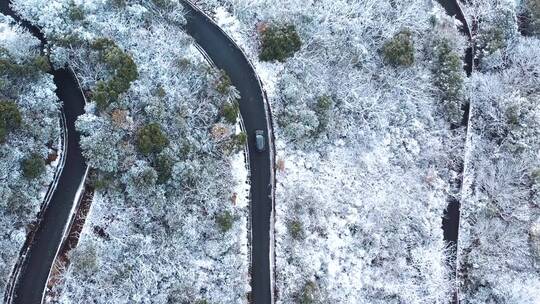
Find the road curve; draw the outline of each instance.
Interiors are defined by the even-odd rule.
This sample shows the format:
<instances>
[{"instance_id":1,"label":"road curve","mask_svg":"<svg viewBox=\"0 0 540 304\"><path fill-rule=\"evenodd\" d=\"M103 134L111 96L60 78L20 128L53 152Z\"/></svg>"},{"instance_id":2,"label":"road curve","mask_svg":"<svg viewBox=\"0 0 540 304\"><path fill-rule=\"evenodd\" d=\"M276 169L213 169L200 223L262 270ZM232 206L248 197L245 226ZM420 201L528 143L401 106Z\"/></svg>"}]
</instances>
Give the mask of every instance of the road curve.
<instances>
[{"instance_id":1,"label":"road curve","mask_svg":"<svg viewBox=\"0 0 540 304\"><path fill-rule=\"evenodd\" d=\"M75 122L78 116L84 113L84 98L74 77L67 69L60 69L52 72L57 89L56 94L63 103L62 109L65 115L67 132L67 148L65 152L65 164L50 202L42 213L37 230L25 256L23 257L21 270L15 282L14 294L6 294L7 303L34 304L41 303L51 267L60 245L73 208L79 187L84 178L87 167L79 145L80 136L75 129ZM8 0L0 0L0 12L20 21L10 8ZM24 21L20 23L31 32L45 44L44 38L37 28Z\"/></svg>"},{"instance_id":2,"label":"road curve","mask_svg":"<svg viewBox=\"0 0 540 304\"><path fill-rule=\"evenodd\" d=\"M254 136L255 130L264 130L267 139L272 139L269 110L266 106L264 92L252 66L240 48L215 23L188 1L183 1L186 15L186 21L185 30L207 54L217 67L227 73L242 97L239 101L241 114L249 140L248 145L250 166L251 194L251 284L252 290L250 299L252 303L260 304L273 303L273 298L271 272L271 241L271 219L273 207L273 155L272 141L267 141L272 149L267 149L262 153L256 151L254 143Z\"/></svg>"}]
</instances>

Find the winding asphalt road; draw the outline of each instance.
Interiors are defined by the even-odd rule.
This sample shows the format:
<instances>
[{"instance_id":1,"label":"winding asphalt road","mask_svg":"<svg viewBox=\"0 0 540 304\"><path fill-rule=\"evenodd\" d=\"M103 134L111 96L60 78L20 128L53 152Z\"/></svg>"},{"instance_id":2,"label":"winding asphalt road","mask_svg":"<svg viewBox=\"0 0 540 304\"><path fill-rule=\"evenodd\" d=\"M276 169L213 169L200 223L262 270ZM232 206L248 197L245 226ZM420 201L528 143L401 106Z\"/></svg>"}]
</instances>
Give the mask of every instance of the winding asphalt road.
<instances>
[{"instance_id":1,"label":"winding asphalt road","mask_svg":"<svg viewBox=\"0 0 540 304\"><path fill-rule=\"evenodd\" d=\"M77 117L84 113L84 98L75 79L67 69L60 69L52 72L57 89L56 94L63 103L62 109L66 117L67 143L66 160L55 191L48 206L44 211L27 254L24 258L21 271L17 279L14 291L14 298L12 303L29 304L36 304L41 303L43 294L51 267L62 240L65 228L73 207L78 189L83 179L87 168L79 144L79 134L75 130L75 122ZM3 14L12 16L15 20L20 21L10 8L8 0L0 0L0 10ZM45 44L44 38L37 28L24 21L20 23L28 29Z\"/></svg>"},{"instance_id":2,"label":"winding asphalt road","mask_svg":"<svg viewBox=\"0 0 540 304\"><path fill-rule=\"evenodd\" d=\"M252 288L251 303L262 304L271 303L272 296L270 254L270 221L272 213L272 180L270 148L262 153L256 151L253 138L256 130L264 130L267 140L269 127L266 117L263 91L253 68L242 52L230 38L215 24L206 16L188 2L184 1L187 22L185 29L205 51L217 67L225 71L231 79L233 84L240 92L241 98L239 102L240 110L249 139L249 150L251 174L251 228L252 232L251 283ZM266 144L268 148L268 139Z\"/></svg>"}]
</instances>

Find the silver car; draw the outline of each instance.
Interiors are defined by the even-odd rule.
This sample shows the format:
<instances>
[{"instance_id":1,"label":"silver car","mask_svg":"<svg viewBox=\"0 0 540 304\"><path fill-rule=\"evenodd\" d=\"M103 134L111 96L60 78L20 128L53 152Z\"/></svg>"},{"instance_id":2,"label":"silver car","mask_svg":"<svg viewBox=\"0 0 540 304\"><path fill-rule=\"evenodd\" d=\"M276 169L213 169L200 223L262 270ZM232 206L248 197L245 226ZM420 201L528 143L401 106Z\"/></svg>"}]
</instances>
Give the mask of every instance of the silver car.
<instances>
[{"instance_id":1,"label":"silver car","mask_svg":"<svg viewBox=\"0 0 540 304\"><path fill-rule=\"evenodd\" d=\"M262 130L256 130L255 133L255 142L256 148L258 152L262 152L265 151L266 147L265 146L265 140L264 131Z\"/></svg>"}]
</instances>

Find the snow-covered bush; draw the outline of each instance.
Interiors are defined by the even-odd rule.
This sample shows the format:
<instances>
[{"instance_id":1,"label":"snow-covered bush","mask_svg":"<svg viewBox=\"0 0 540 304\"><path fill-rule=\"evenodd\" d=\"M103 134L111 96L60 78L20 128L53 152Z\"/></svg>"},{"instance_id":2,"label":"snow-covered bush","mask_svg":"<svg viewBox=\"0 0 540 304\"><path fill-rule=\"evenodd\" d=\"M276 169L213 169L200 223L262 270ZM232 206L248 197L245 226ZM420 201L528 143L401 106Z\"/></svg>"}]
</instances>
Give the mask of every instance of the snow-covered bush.
<instances>
[{"instance_id":1,"label":"snow-covered bush","mask_svg":"<svg viewBox=\"0 0 540 304\"><path fill-rule=\"evenodd\" d=\"M411 33L407 30L402 30L393 37L384 43L382 50L384 56L386 61L390 64L394 66L411 66L414 62L414 44L411 38Z\"/></svg>"},{"instance_id":2,"label":"snow-covered bush","mask_svg":"<svg viewBox=\"0 0 540 304\"><path fill-rule=\"evenodd\" d=\"M36 178L43 174L45 170L45 162L43 158L38 154L35 154L35 153L22 160L21 164L21 168L24 176L28 178Z\"/></svg>"},{"instance_id":3,"label":"snow-covered bush","mask_svg":"<svg viewBox=\"0 0 540 304\"><path fill-rule=\"evenodd\" d=\"M518 27L515 6L511 1L503 1L497 4L496 2L488 0L476 0L470 2L466 10L472 20L481 20L482 25L475 28L474 39L476 46L476 55L480 62L480 68L484 70L490 68L499 68L504 61L505 52L512 39L518 35Z\"/></svg>"},{"instance_id":4,"label":"snow-covered bush","mask_svg":"<svg viewBox=\"0 0 540 304\"><path fill-rule=\"evenodd\" d=\"M20 127L22 118L19 110L16 103L12 101L0 101L0 142L4 142L7 135L11 132Z\"/></svg>"},{"instance_id":5,"label":"snow-covered bush","mask_svg":"<svg viewBox=\"0 0 540 304\"><path fill-rule=\"evenodd\" d=\"M223 105L222 110L222 114L228 123L236 123L239 113L239 107L238 102L234 101L232 102L228 102Z\"/></svg>"},{"instance_id":6,"label":"snow-covered bush","mask_svg":"<svg viewBox=\"0 0 540 304\"><path fill-rule=\"evenodd\" d=\"M41 55L39 40L17 24L9 17L0 14L0 232L0 294L4 294L5 288L31 225L35 219L45 195L45 191L53 179L54 172L58 163L60 137L59 110L60 104L54 92L56 88L51 75L45 73L49 68L46 57Z\"/></svg>"},{"instance_id":7,"label":"snow-covered bush","mask_svg":"<svg viewBox=\"0 0 540 304\"><path fill-rule=\"evenodd\" d=\"M436 43L435 52L436 53L434 70L435 84L440 91L442 103L449 118L449 121L455 124L459 124L461 122L463 115L462 107L463 99L462 89L464 84L464 79L463 62L461 56L451 46L449 40L443 39Z\"/></svg>"},{"instance_id":8,"label":"snow-covered bush","mask_svg":"<svg viewBox=\"0 0 540 304\"><path fill-rule=\"evenodd\" d=\"M127 91L130 87L131 83L138 78L138 74L137 67L131 56L125 52L115 44L115 42L107 38L99 38L91 43L91 49L98 52L100 60L106 64L108 69L113 70L113 75L106 81L102 80L97 83L95 91L93 93L93 98L100 110L105 110L109 105L111 103L117 100L119 96Z\"/></svg>"}]
</instances>

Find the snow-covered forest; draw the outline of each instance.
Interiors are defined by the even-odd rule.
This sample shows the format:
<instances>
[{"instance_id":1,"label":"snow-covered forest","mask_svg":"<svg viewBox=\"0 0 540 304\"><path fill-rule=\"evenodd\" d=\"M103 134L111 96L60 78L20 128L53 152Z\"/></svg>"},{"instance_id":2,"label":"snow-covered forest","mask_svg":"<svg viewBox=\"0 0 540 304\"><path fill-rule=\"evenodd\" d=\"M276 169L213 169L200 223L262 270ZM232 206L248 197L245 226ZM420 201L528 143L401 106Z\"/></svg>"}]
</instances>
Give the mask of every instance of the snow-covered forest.
<instances>
[{"instance_id":1,"label":"snow-covered forest","mask_svg":"<svg viewBox=\"0 0 540 304\"><path fill-rule=\"evenodd\" d=\"M88 98L86 113L77 120L77 128L82 133L81 146L89 165L97 170L98 174L89 178L97 191L78 246L70 255L71 265L64 275L62 284L56 284L59 296L51 300L58 303L208 303L242 303L249 290L247 244L247 172L242 152L245 136L238 131L235 93L226 76L210 68L181 27L183 17L177 1L103 1L23 0L14 2L14 9L41 27L51 45L53 63L58 66L68 63L75 71Z\"/></svg>"},{"instance_id":2,"label":"snow-covered forest","mask_svg":"<svg viewBox=\"0 0 540 304\"><path fill-rule=\"evenodd\" d=\"M540 8L538 1L522 1L519 6L513 1L488 1L474 0L465 11L469 18L478 23L475 44L478 49L479 64L467 88L467 95L471 103L471 121L466 154L464 199L462 203L462 213L459 250L461 297L464 303L540 303L540 93L540 39L527 30L540 21Z\"/></svg>"},{"instance_id":3,"label":"snow-covered forest","mask_svg":"<svg viewBox=\"0 0 540 304\"><path fill-rule=\"evenodd\" d=\"M540 303L540 0L468 0L463 10L472 28L477 65L468 79L463 69L463 57L469 41L460 32L461 23L448 16L436 0L196 0L197 4L246 51L264 85L273 115L277 173L275 227L275 294L277 303L448 303L457 287L461 303ZM69 253L70 265L53 288L51 303L246 303L249 296L248 216L249 212L247 173L243 151L246 138L238 123L237 92L227 75L208 64L182 27L185 21L179 0L13 0L13 9L42 29L49 43L50 58L54 67L72 66L89 102L77 122L83 154L96 173L88 177L95 196L77 248ZM47 60L40 52L39 41L0 14L0 226L0 291L4 288L23 241L53 175L59 152L59 106ZM450 199L462 201L456 279L451 252L443 238L442 217ZM462 121L467 103L470 107L468 126Z\"/></svg>"},{"instance_id":4,"label":"snow-covered forest","mask_svg":"<svg viewBox=\"0 0 540 304\"><path fill-rule=\"evenodd\" d=\"M449 196L460 195L456 185L465 139L464 128L460 126L464 79L461 60L466 39L458 34L455 24L434 1L224 1L199 1L231 35L237 39L251 56L268 92L274 115L278 150L278 184L276 202L276 274L278 303L447 303L452 288L441 226L441 218ZM274 60L267 58L273 37L279 35L289 37L290 52L273 52Z\"/></svg>"},{"instance_id":5,"label":"snow-covered forest","mask_svg":"<svg viewBox=\"0 0 540 304\"><path fill-rule=\"evenodd\" d=\"M42 54L39 40L14 22L12 18L0 14L0 232L0 292L2 296L22 246L40 208L48 187L51 183L60 157L60 103L55 93L55 87L52 75L47 73L50 67L46 56Z\"/></svg>"}]
</instances>

